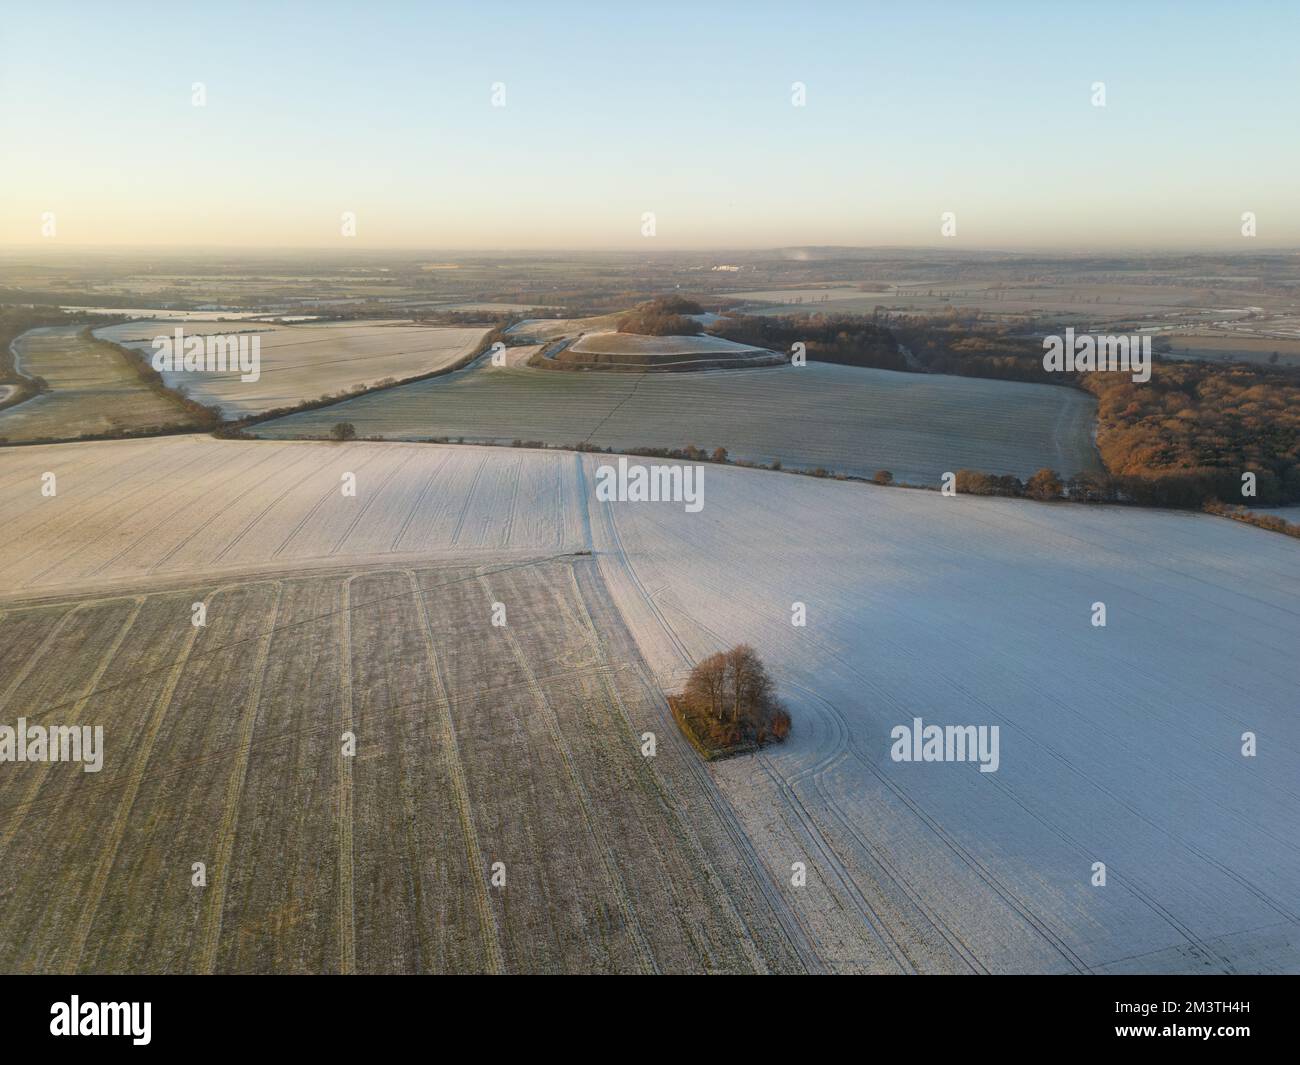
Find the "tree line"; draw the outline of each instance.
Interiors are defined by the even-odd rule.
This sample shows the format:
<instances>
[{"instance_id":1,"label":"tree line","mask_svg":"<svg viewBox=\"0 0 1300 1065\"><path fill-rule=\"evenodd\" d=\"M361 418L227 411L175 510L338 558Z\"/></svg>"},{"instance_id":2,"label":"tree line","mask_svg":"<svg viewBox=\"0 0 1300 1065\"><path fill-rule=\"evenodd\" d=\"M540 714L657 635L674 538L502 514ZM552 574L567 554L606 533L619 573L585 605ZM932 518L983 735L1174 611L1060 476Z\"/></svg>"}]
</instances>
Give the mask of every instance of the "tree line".
<instances>
[{"instance_id":1,"label":"tree line","mask_svg":"<svg viewBox=\"0 0 1300 1065\"><path fill-rule=\"evenodd\" d=\"M887 325L866 316L824 315L769 317L729 317L709 331L734 340L788 351L791 343L805 342L809 359L894 370L937 373L1072 386L1091 393L1098 401L1097 447L1107 472L1103 474L1077 474L1062 482L1064 498L1198 509L1213 501L1270 505L1300 502L1300 371L1285 367L1240 363L1155 360L1150 381L1138 383L1124 372L1050 372L1044 369L1042 339L1028 334L1028 322L991 321L971 310L942 317L897 316ZM969 483L994 494L1027 494L1025 485L976 481L969 470ZM1254 474L1254 496L1242 496L1245 473Z\"/></svg>"}]
</instances>

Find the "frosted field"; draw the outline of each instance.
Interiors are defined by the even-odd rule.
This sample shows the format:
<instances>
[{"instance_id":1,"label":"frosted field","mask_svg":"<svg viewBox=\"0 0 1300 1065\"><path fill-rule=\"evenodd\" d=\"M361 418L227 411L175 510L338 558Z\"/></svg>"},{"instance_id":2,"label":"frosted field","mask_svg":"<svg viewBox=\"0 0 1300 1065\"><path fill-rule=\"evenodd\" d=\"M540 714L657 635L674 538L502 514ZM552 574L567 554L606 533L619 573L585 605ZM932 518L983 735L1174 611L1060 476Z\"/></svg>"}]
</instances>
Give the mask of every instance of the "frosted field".
<instances>
[{"instance_id":1,"label":"frosted field","mask_svg":"<svg viewBox=\"0 0 1300 1065\"><path fill-rule=\"evenodd\" d=\"M977 308L987 313L1013 315L1078 315L1087 321L1118 317L1128 319L1135 315L1169 314L1182 318L1202 312L1209 294L1203 287L1191 285L1134 285L1114 282L1064 281L1048 285L1025 285L969 279L895 284L886 291L861 291L846 287L783 289L726 293L729 297L754 302L744 307L742 313L763 315L834 314L871 314L876 307L940 314L952 307ZM1268 299L1255 293L1252 298ZM1235 310L1221 313L1246 313Z\"/></svg>"},{"instance_id":2,"label":"frosted field","mask_svg":"<svg viewBox=\"0 0 1300 1065\"><path fill-rule=\"evenodd\" d=\"M193 321L184 327L193 334L233 334L251 330L260 337L261 371L258 381L244 382L237 371L225 373L163 373L169 387L185 386L196 401L220 406L228 420L294 404L361 385L370 386L390 377L400 379L442 369L471 352L488 331L480 328L429 327L382 323L339 323L280 326L267 323L240 322L234 330L229 323ZM177 323L163 320L115 325L95 330L95 335L153 355L152 339L158 335L172 336Z\"/></svg>"},{"instance_id":3,"label":"frosted field","mask_svg":"<svg viewBox=\"0 0 1300 1065\"><path fill-rule=\"evenodd\" d=\"M758 953L814 970L963 972L1294 971L1300 968L1300 729L1294 649L1300 642L1300 552L1294 540L1209 516L957 497L706 466L703 511L688 515L679 504L597 504L591 491L602 456L438 445L223 442L197 436L14 449L2 454L0 501L8 532L0 552L0 621L6 625L46 596L53 606L84 594L159 595L187 580L324 580L348 567L496 566L592 549L610 600L601 638L625 624L661 688L672 691L696 659L741 639L753 643L773 669L796 722L788 745L698 770L722 789L705 798L735 844L727 859L761 871L761 905L782 932ZM916 717L937 725L998 725L1000 769L982 774L974 764L893 763L889 730ZM263 958L291 913L271 908L249 945L217 938L217 958ZM68 618L67 646L112 635L89 606ZM665 703L650 698L634 725L678 740ZM571 669L589 653L571 644L524 655ZM367 639L407 641L399 614L374 620ZM543 608L521 584L531 618L581 616L576 603ZM0 656L44 638L29 626L0 643ZM40 473L58 472L59 497L40 497ZM807 888L788 886L793 861L808 863ZM1258 758L1240 756L1243 731L1258 734ZM0 666L0 692L23 682L12 666ZM342 472L356 472L357 498L340 496ZM482 684L470 677L449 687L453 702ZM808 626L790 625L791 603L806 603ZM1107 863L1107 887L1089 885L1095 861ZM1095 601L1107 604L1107 627L1089 624ZM227 791L214 783L191 801L217 801ZM77 684L57 671L41 671L42 684ZM324 584L292 594L330 598ZM631 661L611 645L608 662ZM384 935L410 934L400 921Z\"/></svg>"},{"instance_id":4,"label":"frosted field","mask_svg":"<svg viewBox=\"0 0 1300 1065\"><path fill-rule=\"evenodd\" d=\"M97 587L111 581L131 586L173 574L238 572L290 563L355 561L390 555L467 558L500 550L546 555L584 546L575 454L423 445L242 442L195 436L32 447L0 451L0 513L4 513L6 534L0 546L0 591L17 592L58 586ZM41 474L55 472L59 494L51 499L40 495ZM356 477L356 497L343 497L341 477L350 471Z\"/></svg>"},{"instance_id":5,"label":"frosted field","mask_svg":"<svg viewBox=\"0 0 1300 1065\"><path fill-rule=\"evenodd\" d=\"M565 319L525 319L516 323L507 330L509 334L529 337L541 342L586 332L598 332L616 329L618 321L626 315L627 310L589 318Z\"/></svg>"},{"instance_id":6,"label":"frosted field","mask_svg":"<svg viewBox=\"0 0 1300 1065\"><path fill-rule=\"evenodd\" d=\"M103 728L103 765L94 775L68 765L13 764L0 773L0 968L7 972L765 972L803 969L776 917L763 874L731 841L724 805L691 751L668 734L654 759L641 757L638 736L657 719L657 695L587 556L510 563L346 568L327 573L287 571L176 586L147 595L96 596L10 607L0 618L0 705L43 720L95 722ZM499 599L510 605L510 628L492 628L489 607ZM201 892L189 884L193 861L205 861L207 884ZM207 604L207 626L188 624L193 601ZM355 758L342 757L339 736L356 736ZM497 861L508 874L504 889L488 882Z\"/></svg>"},{"instance_id":7,"label":"frosted field","mask_svg":"<svg viewBox=\"0 0 1300 1065\"><path fill-rule=\"evenodd\" d=\"M624 372L700 371L778 365L788 362L785 357L766 349L753 347L720 338L705 336L651 336L610 331L586 334L550 353L549 361L537 368L545 369L600 370Z\"/></svg>"},{"instance_id":8,"label":"frosted field","mask_svg":"<svg viewBox=\"0 0 1300 1065\"><path fill-rule=\"evenodd\" d=\"M707 336L647 336L610 331L586 334L569 345L567 350L583 353L621 355L643 354L652 355L677 355L706 354L738 355L762 352L766 354L763 349L752 347L722 338Z\"/></svg>"},{"instance_id":9,"label":"frosted field","mask_svg":"<svg viewBox=\"0 0 1300 1065\"><path fill-rule=\"evenodd\" d=\"M1204 516L979 499L821 482L764 472L707 468L704 510L694 516L671 504L609 504L592 510L592 530L603 573L646 658L670 690L696 659L741 640L751 642L772 666L795 719L792 741L759 757L719 763L713 770L771 870L807 861L810 887L790 895L800 923L830 969L852 971L1208 972L1300 970L1300 678L1293 654L1300 641L1300 549L1288 538ZM889 730L916 717L929 724L1000 725L1000 769L982 774L974 764L894 763ZM1241 734L1258 733L1259 757L1241 757ZM1108 627L1091 627L1091 603L1106 602ZM1108 887L1089 886L1095 861L1107 863ZM789 624L795 601L807 603L807 628ZM585 458L589 478L600 458Z\"/></svg>"},{"instance_id":10,"label":"frosted field","mask_svg":"<svg viewBox=\"0 0 1300 1065\"><path fill-rule=\"evenodd\" d=\"M0 411L0 438L17 441L173 427L191 424L193 420L175 401L148 388L120 353L79 340L82 325L37 327L22 334L12 344L19 373L44 378L52 390Z\"/></svg>"},{"instance_id":11,"label":"frosted field","mask_svg":"<svg viewBox=\"0 0 1300 1065\"><path fill-rule=\"evenodd\" d=\"M353 423L360 438L416 439L443 436L481 442L509 442L516 438L567 446L583 440L605 448L725 446L733 458L867 476L884 467L904 482L937 484L943 472L967 468L1026 476L1046 465L1066 475L1098 467L1091 439L1096 401L1080 391L1053 386L915 374L814 363L804 366L683 374L585 373L484 366L263 423L252 430L264 438L324 437L339 420Z\"/></svg>"},{"instance_id":12,"label":"frosted field","mask_svg":"<svg viewBox=\"0 0 1300 1065\"><path fill-rule=\"evenodd\" d=\"M259 311L205 311L158 308L125 308L109 307L63 306L62 310L78 312L84 311L97 313L126 315L138 319L163 319L173 322L234 322L260 319L277 316L267 312Z\"/></svg>"}]
</instances>

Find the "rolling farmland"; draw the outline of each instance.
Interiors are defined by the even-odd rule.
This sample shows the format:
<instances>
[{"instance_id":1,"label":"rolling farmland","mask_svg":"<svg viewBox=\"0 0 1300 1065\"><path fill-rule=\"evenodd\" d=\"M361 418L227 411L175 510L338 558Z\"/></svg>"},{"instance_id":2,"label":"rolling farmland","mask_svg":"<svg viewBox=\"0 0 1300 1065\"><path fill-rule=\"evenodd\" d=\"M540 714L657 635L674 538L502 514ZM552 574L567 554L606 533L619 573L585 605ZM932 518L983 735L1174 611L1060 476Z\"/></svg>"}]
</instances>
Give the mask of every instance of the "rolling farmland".
<instances>
[{"instance_id":1,"label":"rolling farmland","mask_svg":"<svg viewBox=\"0 0 1300 1065\"><path fill-rule=\"evenodd\" d=\"M0 896L5 899L0 967L9 972L593 972L800 971L805 966L782 930L767 887L735 844L689 749L660 724L656 694L587 557L556 556L524 562L272 573L125 595L6 603L0 627L6 712L46 722L94 722L104 728L104 768L92 775L71 764L10 765L0 777ZM641 757L640 734L661 728L662 745L655 759ZM507 604L509 625L495 629L489 621L494 600ZM195 600L208 608L204 628L189 624ZM194 884L194 862L204 862L204 884ZM347 732L355 735L355 755L343 754Z\"/></svg>"},{"instance_id":2,"label":"rolling farmland","mask_svg":"<svg viewBox=\"0 0 1300 1065\"><path fill-rule=\"evenodd\" d=\"M185 323L186 335L229 334L252 332L260 337L261 367L258 381L241 381L239 372L163 373L168 387L185 386L199 403L219 406L228 419L293 405L331 393L341 393L358 386L372 386L388 378L406 378L444 368L473 351L488 331L481 328L423 327L400 322L344 322L286 325L244 322L230 323L212 321ZM151 340L156 336L172 336L176 322L158 320L114 325L95 330L97 336L152 354Z\"/></svg>"},{"instance_id":3,"label":"rolling farmland","mask_svg":"<svg viewBox=\"0 0 1300 1065\"><path fill-rule=\"evenodd\" d=\"M934 484L944 472L967 468L1025 476L1046 465L1066 475L1098 467L1090 436L1096 401L1076 390L1035 384L913 374L812 363L806 366L691 374L561 373L529 369L483 367L263 423L254 432L266 438L324 437L335 422L350 421L360 437L411 439L436 437L506 443L516 438L562 445L586 442L605 448L725 446L734 458L867 476L884 467L902 481Z\"/></svg>"},{"instance_id":4,"label":"rolling farmland","mask_svg":"<svg viewBox=\"0 0 1300 1065\"><path fill-rule=\"evenodd\" d=\"M61 439L83 435L171 428L193 424L194 418L172 399L148 388L122 355L105 346L84 341L80 336L84 325L38 327L23 334L12 344L20 373L43 378L52 390L0 411L0 439L17 442L41 439Z\"/></svg>"},{"instance_id":5,"label":"rolling farmland","mask_svg":"<svg viewBox=\"0 0 1300 1065\"><path fill-rule=\"evenodd\" d=\"M701 513L673 504L597 503L590 492L599 456L466 446L246 442L177 438L22 448L8 454L0 489L10 533L0 559L0 689L7 721L47 709L107 728L104 772L0 774L1 890L21 913L48 883L66 892L39 921L0 936L10 968L141 968L164 970L653 969L975 972L1280 971L1300 964L1300 852L1292 841L1300 751L1289 650L1300 637L1300 556L1291 540L1210 516L955 497L708 466ZM677 689L693 661L742 639L762 648L796 724L783 746L707 767L687 754L660 693ZM1002 732L1000 769L892 762L889 730L918 716L939 724L997 724ZM507 886L498 896L473 872L506 861ZM344 730L359 738L347 777L338 750ZM636 749L644 730L661 744L651 767ZM1258 732L1260 756L1240 758L1240 734ZM191 862L208 862L208 888L190 888ZM41 497L39 476L57 470L59 496ZM791 863L807 863L807 887L789 886ZM1088 883L1094 861L1109 867L1105 890ZM207 627L189 625L193 602L207 603ZM1088 620L1097 600L1110 609L1105 629ZM357 496L339 494L344 471L356 472ZM807 627L790 625L793 602L807 605ZM508 627L490 626L494 602L506 605Z\"/></svg>"}]
</instances>

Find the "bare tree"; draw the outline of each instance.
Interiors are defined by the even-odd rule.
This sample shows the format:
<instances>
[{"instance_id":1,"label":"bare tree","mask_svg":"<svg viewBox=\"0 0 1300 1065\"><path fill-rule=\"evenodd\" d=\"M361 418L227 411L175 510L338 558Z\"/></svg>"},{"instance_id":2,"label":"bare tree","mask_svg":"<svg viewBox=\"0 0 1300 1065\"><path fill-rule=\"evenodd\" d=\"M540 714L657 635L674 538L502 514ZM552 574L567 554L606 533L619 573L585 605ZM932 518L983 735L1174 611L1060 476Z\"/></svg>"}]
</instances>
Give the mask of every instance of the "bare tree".
<instances>
[{"instance_id":1,"label":"bare tree","mask_svg":"<svg viewBox=\"0 0 1300 1065\"><path fill-rule=\"evenodd\" d=\"M710 716L721 722L756 727L767 721L778 707L774 684L753 648L748 645L739 645L727 651L715 654L701 661L694 669L686 685L685 696L698 707L707 707Z\"/></svg>"},{"instance_id":2,"label":"bare tree","mask_svg":"<svg viewBox=\"0 0 1300 1065\"><path fill-rule=\"evenodd\" d=\"M697 706L707 706L712 717L722 720L725 706L724 692L726 683L727 659L725 654L719 652L703 660L694 668L687 683L685 695Z\"/></svg>"}]
</instances>

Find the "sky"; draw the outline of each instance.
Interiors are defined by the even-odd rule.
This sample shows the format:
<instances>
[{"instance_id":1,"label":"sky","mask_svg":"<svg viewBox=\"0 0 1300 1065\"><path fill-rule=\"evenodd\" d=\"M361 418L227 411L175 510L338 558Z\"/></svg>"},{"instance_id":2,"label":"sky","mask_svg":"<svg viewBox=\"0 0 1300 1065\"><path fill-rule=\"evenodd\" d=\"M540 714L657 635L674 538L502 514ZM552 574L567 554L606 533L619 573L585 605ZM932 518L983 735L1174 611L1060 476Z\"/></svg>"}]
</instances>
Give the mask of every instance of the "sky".
<instances>
[{"instance_id":1,"label":"sky","mask_svg":"<svg viewBox=\"0 0 1300 1065\"><path fill-rule=\"evenodd\" d=\"M464 3L76 3L0 0L0 245L128 245L510 249L744 248L827 244L1055 250L1300 247L1300 4L1182 2L958 3ZM1242 236L1243 212L1255 215L1255 238ZM355 236L344 236L344 212L355 217Z\"/></svg>"}]
</instances>

